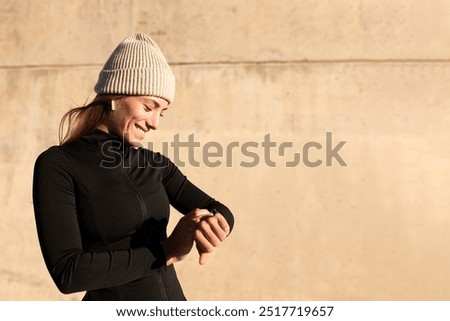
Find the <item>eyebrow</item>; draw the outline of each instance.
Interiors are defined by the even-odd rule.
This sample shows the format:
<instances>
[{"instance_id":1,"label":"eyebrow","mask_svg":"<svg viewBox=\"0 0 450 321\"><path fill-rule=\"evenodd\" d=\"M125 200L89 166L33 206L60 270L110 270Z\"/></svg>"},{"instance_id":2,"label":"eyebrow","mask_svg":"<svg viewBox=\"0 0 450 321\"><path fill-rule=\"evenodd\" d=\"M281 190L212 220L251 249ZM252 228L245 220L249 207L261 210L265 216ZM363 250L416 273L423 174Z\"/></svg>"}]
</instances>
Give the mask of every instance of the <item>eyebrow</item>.
<instances>
[{"instance_id":1,"label":"eyebrow","mask_svg":"<svg viewBox=\"0 0 450 321\"><path fill-rule=\"evenodd\" d=\"M149 101L154 104L157 108L162 106L156 101L151 98L143 97L143 98L145 102L149 102ZM168 108L168 106L163 109L163 110L167 110Z\"/></svg>"}]
</instances>

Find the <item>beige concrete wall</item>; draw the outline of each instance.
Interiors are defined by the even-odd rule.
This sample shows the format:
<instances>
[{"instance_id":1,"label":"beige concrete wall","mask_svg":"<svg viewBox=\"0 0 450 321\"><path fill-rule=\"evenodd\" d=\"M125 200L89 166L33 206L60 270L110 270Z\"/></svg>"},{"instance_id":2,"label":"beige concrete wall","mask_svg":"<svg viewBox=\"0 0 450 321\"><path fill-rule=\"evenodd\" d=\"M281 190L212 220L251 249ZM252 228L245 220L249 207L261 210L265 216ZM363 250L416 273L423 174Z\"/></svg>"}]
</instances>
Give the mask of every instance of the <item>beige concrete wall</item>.
<instances>
[{"instance_id":1,"label":"beige concrete wall","mask_svg":"<svg viewBox=\"0 0 450 321\"><path fill-rule=\"evenodd\" d=\"M82 294L62 295L54 287L44 266L36 237L31 196L32 169L36 156L47 147L56 143L59 119L67 109L93 97L92 89L101 66L117 43L129 34L138 31L146 32L156 40L174 67L177 78L177 97L159 131L153 133L150 139L158 147L178 133L185 139L192 133L203 144L215 140L225 147L232 142L261 142L268 132L275 143L292 142L296 152L307 142L316 141L325 145L325 132L333 132L333 142L347 141L339 153L349 166L287 167L283 164L293 152L289 151L282 157L271 154L278 166L272 168L263 163L264 151L259 146L260 164L252 168L241 168L239 161L248 159L235 152L231 167L186 166L181 169L198 185L230 206L236 217L236 228L222 248L213 254L207 266L198 266L195 254L178 264L178 272L188 298L194 300L450 300L450 287L447 278L450 263L449 240L450 152L448 148L450 112L450 40L449 3L443 0L427 1L275 1L119 1L0 0L0 95L3 101L0 110L0 207L0 239L2 246L0 258L0 300L78 300ZM311 159L324 158L324 150L311 152Z\"/></svg>"}]
</instances>

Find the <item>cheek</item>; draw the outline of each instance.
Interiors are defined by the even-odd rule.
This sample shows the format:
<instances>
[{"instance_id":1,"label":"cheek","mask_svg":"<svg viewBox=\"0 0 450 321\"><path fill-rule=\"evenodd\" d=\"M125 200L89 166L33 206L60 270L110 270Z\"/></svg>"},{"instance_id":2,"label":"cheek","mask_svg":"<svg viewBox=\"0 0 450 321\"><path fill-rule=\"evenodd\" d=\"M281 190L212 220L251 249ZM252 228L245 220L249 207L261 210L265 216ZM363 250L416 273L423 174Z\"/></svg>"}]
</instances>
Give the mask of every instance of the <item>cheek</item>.
<instances>
[{"instance_id":1,"label":"cheek","mask_svg":"<svg viewBox=\"0 0 450 321\"><path fill-rule=\"evenodd\" d=\"M114 124L115 130L121 134L129 132L133 132L136 123L140 121L145 120L145 113L141 112L137 106L122 105L117 111L116 109L115 119Z\"/></svg>"},{"instance_id":2,"label":"cheek","mask_svg":"<svg viewBox=\"0 0 450 321\"><path fill-rule=\"evenodd\" d=\"M118 112L113 115L112 115L111 119L112 131L117 135L121 136L124 134L123 133L127 132L127 124L128 122L126 117L122 113Z\"/></svg>"},{"instance_id":3,"label":"cheek","mask_svg":"<svg viewBox=\"0 0 450 321\"><path fill-rule=\"evenodd\" d=\"M114 126L116 130L121 131L124 129L125 119L123 116L124 115L116 115L113 121Z\"/></svg>"},{"instance_id":4,"label":"cheek","mask_svg":"<svg viewBox=\"0 0 450 321\"><path fill-rule=\"evenodd\" d=\"M135 115L127 111L125 111L118 115L117 123L118 127L124 130L128 128L131 124L135 122Z\"/></svg>"}]
</instances>

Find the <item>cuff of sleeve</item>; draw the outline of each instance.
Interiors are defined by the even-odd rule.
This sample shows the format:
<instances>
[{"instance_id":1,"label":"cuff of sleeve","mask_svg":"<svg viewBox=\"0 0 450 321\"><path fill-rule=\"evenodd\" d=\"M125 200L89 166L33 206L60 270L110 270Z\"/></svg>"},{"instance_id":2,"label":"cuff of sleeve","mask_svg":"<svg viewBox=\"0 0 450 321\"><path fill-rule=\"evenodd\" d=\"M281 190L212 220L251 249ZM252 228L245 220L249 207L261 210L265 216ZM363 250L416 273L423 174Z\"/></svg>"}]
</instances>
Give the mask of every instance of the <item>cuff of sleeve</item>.
<instances>
[{"instance_id":1,"label":"cuff of sleeve","mask_svg":"<svg viewBox=\"0 0 450 321\"><path fill-rule=\"evenodd\" d=\"M211 204L206 208L210 211L214 210L222 215L224 215L223 216L229 225L230 229L230 234L233 229L234 225L234 219L233 215L229 209L224 205L217 201L212 204Z\"/></svg>"},{"instance_id":2,"label":"cuff of sleeve","mask_svg":"<svg viewBox=\"0 0 450 321\"><path fill-rule=\"evenodd\" d=\"M166 265L166 256L162 246L160 242L159 242L155 241L150 243L148 247L152 253L156 260L152 263L151 268L154 269L161 267Z\"/></svg>"},{"instance_id":3,"label":"cuff of sleeve","mask_svg":"<svg viewBox=\"0 0 450 321\"><path fill-rule=\"evenodd\" d=\"M151 266L152 270L166 265L166 255L162 246L161 241L166 238L165 229L167 224L166 220L157 221L154 219L149 219L144 225L145 244L147 248L149 248L155 259Z\"/></svg>"}]
</instances>

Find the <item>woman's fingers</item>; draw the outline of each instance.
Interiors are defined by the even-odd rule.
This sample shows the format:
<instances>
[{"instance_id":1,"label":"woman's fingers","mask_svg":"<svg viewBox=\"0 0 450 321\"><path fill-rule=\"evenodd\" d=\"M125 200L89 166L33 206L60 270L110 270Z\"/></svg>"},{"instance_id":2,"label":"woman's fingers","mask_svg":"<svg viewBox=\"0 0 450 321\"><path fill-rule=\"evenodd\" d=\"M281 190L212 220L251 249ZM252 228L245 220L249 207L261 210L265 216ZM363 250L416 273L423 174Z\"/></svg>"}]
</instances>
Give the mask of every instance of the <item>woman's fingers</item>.
<instances>
[{"instance_id":1,"label":"woman's fingers","mask_svg":"<svg viewBox=\"0 0 450 321\"><path fill-rule=\"evenodd\" d=\"M201 264L205 264L207 256L206 254L211 253L214 249L220 245L223 240L225 240L229 233L229 226L225 219L221 214L218 213L212 216L203 216L197 224L197 228L194 234L194 239L196 243L197 249L200 255L199 262Z\"/></svg>"},{"instance_id":2,"label":"woman's fingers","mask_svg":"<svg viewBox=\"0 0 450 321\"><path fill-rule=\"evenodd\" d=\"M203 220L214 215L211 213L207 210L207 209L196 209L185 215L185 218L195 223L198 223Z\"/></svg>"},{"instance_id":3,"label":"woman's fingers","mask_svg":"<svg viewBox=\"0 0 450 321\"><path fill-rule=\"evenodd\" d=\"M205 221L203 221L198 224L198 227L194 235L195 239L201 242L202 246L206 247L207 251L208 252L212 251L213 248L219 246L221 240L215 233L212 228L210 224L209 224Z\"/></svg>"},{"instance_id":4,"label":"woman's fingers","mask_svg":"<svg viewBox=\"0 0 450 321\"><path fill-rule=\"evenodd\" d=\"M208 255L213 251L215 247L211 244L205 236L202 231L198 230L195 231L194 238L196 243L196 247L198 251L199 255L199 264L202 265L206 263Z\"/></svg>"},{"instance_id":5,"label":"woman's fingers","mask_svg":"<svg viewBox=\"0 0 450 321\"><path fill-rule=\"evenodd\" d=\"M163 248L167 258L167 264L170 264L174 262L180 261L191 251L193 244L194 238L194 234L197 228L197 225L201 218L207 215L211 215L208 210L202 209L195 209L189 213L179 220L172 232L170 236L162 243Z\"/></svg>"},{"instance_id":6,"label":"woman's fingers","mask_svg":"<svg viewBox=\"0 0 450 321\"><path fill-rule=\"evenodd\" d=\"M200 256L199 261L200 264L205 264L209 253L211 253L228 236L230 229L228 224L224 217L219 213L212 213L205 209L194 209L182 218L175 227L170 236L164 243L164 247L166 254L170 258L167 262L175 262L183 259L189 253L194 240Z\"/></svg>"},{"instance_id":7,"label":"woman's fingers","mask_svg":"<svg viewBox=\"0 0 450 321\"><path fill-rule=\"evenodd\" d=\"M224 217L218 213L216 215L208 217L209 216L204 216L199 224L197 228L205 232L205 236L206 235L212 232L221 242L228 236L230 229L228 224Z\"/></svg>"},{"instance_id":8,"label":"woman's fingers","mask_svg":"<svg viewBox=\"0 0 450 321\"><path fill-rule=\"evenodd\" d=\"M207 258L209 255L209 253L200 253L199 259L199 263L200 265L204 265L206 263L207 259Z\"/></svg>"},{"instance_id":9,"label":"woman's fingers","mask_svg":"<svg viewBox=\"0 0 450 321\"><path fill-rule=\"evenodd\" d=\"M200 265L204 265L206 262L209 255L209 253L203 251L197 243L196 242L196 247L199 254L199 263Z\"/></svg>"},{"instance_id":10,"label":"woman's fingers","mask_svg":"<svg viewBox=\"0 0 450 321\"><path fill-rule=\"evenodd\" d=\"M230 228L228 223L224 217L219 213L217 213L211 220L211 226L212 230L216 233L217 237L222 241L227 237L230 231Z\"/></svg>"}]
</instances>

